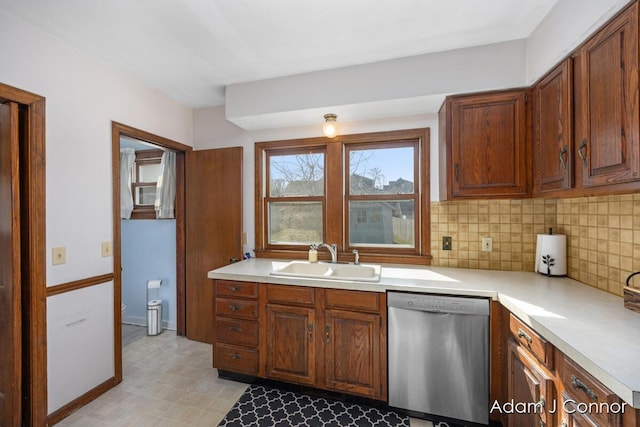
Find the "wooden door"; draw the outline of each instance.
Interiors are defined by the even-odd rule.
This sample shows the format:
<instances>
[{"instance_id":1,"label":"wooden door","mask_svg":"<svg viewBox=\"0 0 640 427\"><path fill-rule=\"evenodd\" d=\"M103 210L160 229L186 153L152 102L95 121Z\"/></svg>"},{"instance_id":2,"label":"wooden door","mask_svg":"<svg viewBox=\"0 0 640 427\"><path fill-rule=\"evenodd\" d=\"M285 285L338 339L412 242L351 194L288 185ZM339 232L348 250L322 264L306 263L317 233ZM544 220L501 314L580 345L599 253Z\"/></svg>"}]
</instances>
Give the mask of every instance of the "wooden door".
<instances>
[{"instance_id":1,"label":"wooden door","mask_svg":"<svg viewBox=\"0 0 640 427\"><path fill-rule=\"evenodd\" d=\"M451 98L451 105L446 110L450 111L451 143L451 160L449 167L450 194L454 197L522 197L528 195L527 180L527 165L526 94L525 90L510 91L455 97Z\"/></svg>"},{"instance_id":2,"label":"wooden door","mask_svg":"<svg viewBox=\"0 0 640 427\"><path fill-rule=\"evenodd\" d=\"M542 425L554 426L554 415L557 408L554 408L555 396L552 376L543 367L539 366L533 357L527 354L527 351L511 339L509 343L508 368L508 401L520 405L508 414L508 425L523 427L538 427Z\"/></svg>"},{"instance_id":3,"label":"wooden door","mask_svg":"<svg viewBox=\"0 0 640 427\"><path fill-rule=\"evenodd\" d=\"M382 397L381 375L383 371L381 364L380 332L381 316L374 314L344 311L338 310L325 310L324 334L325 344L325 366L326 386L332 389L374 398Z\"/></svg>"},{"instance_id":4,"label":"wooden door","mask_svg":"<svg viewBox=\"0 0 640 427\"><path fill-rule=\"evenodd\" d=\"M640 141L638 79L638 4L633 5L588 41L581 50L582 69L581 74L582 131L576 141L577 161L582 169L582 185L589 187L640 180Z\"/></svg>"},{"instance_id":5,"label":"wooden door","mask_svg":"<svg viewBox=\"0 0 640 427\"><path fill-rule=\"evenodd\" d=\"M266 357L266 375L270 378L304 384L314 385L316 379L315 370L315 355L316 341L319 337L315 320L315 309L311 308L299 307L271 304L267 304L266 309L267 326L266 339L267 352Z\"/></svg>"},{"instance_id":6,"label":"wooden door","mask_svg":"<svg viewBox=\"0 0 640 427\"><path fill-rule=\"evenodd\" d=\"M213 283L207 276L208 271L228 264L232 258L242 259L242 156L243 152L241 147L228 148L188 152L185 165L186 233L185 243L186 273L186 334L188 338L199 341L213 343Z\"/></svg>"},{"instance_id":7,"label":"wooden door","mask_svg":"<svg viewBox=\"0 0 640 427\"><path fill-rule=\"evenodd\" d=\"M0 275L0 427L21 426L22 372L22 349L21 345L22 329L21 325L20 226L20 199L18 147L19 136L18 131L18 105L10 102L0 105Z\"/></svg>"},{"instance_id":8,"label":"wooden door","mask_svg":"<svg viewBox=\"0 0 640 427\"><path fill-rule=\"evenodd\" d=\"M573 184L573 161L572 84L572 59L569 58L544 77L535 87L533 92L534 116L533 130L534 140L534 193L539 194L557 190L570 189Z\"/></svg>"}]
</instances>

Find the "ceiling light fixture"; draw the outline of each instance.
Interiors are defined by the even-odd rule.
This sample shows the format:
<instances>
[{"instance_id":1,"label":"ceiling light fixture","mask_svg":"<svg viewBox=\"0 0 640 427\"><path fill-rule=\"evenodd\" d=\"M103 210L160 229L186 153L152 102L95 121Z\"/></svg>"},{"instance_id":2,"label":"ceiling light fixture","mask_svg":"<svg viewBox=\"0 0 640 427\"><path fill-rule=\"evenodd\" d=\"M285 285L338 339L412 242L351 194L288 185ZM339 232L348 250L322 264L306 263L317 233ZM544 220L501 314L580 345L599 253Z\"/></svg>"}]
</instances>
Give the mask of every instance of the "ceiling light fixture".
<instances>
[{"instance_id":1,"label":"ceiling light fixture","mask_svg":"<svg viewBox=\"0 0 640 427\"><path fill-rule=\"evenodd\" d=\"M338 127L336 121L338 115L330 113L324 115L325 122L323 126L323 131L324 135L328 138L333 138L337 136L338 132Z\"/></svg>"}]
</instances>

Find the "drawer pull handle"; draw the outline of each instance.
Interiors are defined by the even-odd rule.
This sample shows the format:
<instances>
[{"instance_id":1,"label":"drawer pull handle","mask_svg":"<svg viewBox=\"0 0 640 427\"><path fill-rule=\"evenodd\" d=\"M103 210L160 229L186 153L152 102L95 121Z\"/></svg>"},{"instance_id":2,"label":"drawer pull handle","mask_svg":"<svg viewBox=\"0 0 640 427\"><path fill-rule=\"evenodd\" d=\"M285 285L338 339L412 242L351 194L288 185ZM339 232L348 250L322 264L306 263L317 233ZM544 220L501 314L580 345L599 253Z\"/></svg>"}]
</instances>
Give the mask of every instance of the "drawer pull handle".
<instances>
[{"instance_id":1,"label":"drawer pull handle","mask_svg":"<svg viewBox=\"0 0 640 427\"><path fill-rule=\"evenodd\" d=\"M237 305L233 304L229 304L228 308L232 311L237 311L241 309L241 307Z\"/></svg>"},{"instance_id":2,"label":"drawer pull handle","mask_svg":"<svg viewBox=\"0 0 640 427\"><path fill-rule=\"evenodd\" d=\"M587 394L587 396L593 400L598 400L598 397L596 393L592 390L583 382L574 375L571 375L571 383L575 390L582 390L583 392Z\"/></svg>"},{"instance_id":3,"label":"drawer pull handle","mask_svg":"<svg viewBox=\"0 0 640 427\"><path fill-rule=\"evenodd\" d=\"M313 342L313 323L309 323L308 329L309 337L309 341L310 343Z\"/></svg>"},{"instance_id":4,"label":"drawer pull handle","mask_svg":"<svg viewBox=\"0 0 640 427\"><path fill-rule=\"evenodd\" d=\"M230 357L232 360L236 360L241 358L241 355L237 353L232 353L231 352Z\"/></svg>"},{"instance_id":5,"label":"drawer pull handle","mask_svg":"<svg viewBox=\"0 0 640 427\"><path fill-rule=\"evenodd\" d=\"M231 286L230 289L231 291L236 292L240 290L242 288L235 286Z\"/></svg>"},{"instance_id":6,"label":"drawer pull handle","mask_svg":"<svg viewBox=\"0 0 640 427\"><path fill-rule=\"evenodd\" d=\"M524 338L525 342L526 340L528 344L532 344L532 338L525 332L522 329L518 329L518 333L517 334L519 338Z\"/></svg>"},{"instance_id":7,"label":"drawer pull handle","mask_svg":"<svg viewBox=\"0 0 640 427\"><path fill-rule=\"evenodd\" d=\"M228 329L229 331L238 332L242 332L242 328L237 326L229 326Z\"/></svg>"}]
</instances>

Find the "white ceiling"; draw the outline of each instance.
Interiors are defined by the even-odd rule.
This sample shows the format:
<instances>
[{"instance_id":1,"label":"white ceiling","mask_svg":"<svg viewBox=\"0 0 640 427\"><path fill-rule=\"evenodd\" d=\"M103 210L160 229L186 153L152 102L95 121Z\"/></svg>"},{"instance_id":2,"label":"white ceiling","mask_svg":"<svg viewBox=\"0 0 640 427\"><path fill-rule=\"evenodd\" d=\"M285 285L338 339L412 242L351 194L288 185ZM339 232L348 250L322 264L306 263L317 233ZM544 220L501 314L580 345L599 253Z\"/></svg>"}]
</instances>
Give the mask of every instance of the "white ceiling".
<instances>
[{"instance_id":1,"label":"white ceiling","mask_svg":"<svg viewBox=\"0 0 640 427\"><path fill-rule=\"evenodd\" d=\"M224 85L328 69L527 37L558 0L445 0L322 0L121 0L99 1L75 0L0 0L1 8L102 61L135 76L177 100L195 108L224 104Z\"/></svg>"}]
</instances>

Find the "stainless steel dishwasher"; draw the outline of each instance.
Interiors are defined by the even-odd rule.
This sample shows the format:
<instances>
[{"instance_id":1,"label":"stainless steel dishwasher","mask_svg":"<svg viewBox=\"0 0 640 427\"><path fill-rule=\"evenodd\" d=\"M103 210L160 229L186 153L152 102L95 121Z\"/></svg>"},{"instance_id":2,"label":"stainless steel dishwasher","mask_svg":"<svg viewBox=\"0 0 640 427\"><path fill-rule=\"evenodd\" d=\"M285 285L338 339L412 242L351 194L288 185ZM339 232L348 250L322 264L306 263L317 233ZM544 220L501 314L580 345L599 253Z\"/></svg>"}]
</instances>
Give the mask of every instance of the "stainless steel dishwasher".
<instances>
[{"instance_id":1,"label":"stainless steel dishwasher","mask_svg":"<svg viewBox=\"0 0 640 427\"><path fill-rule=\"evenodd\" d=\"M388 292L388 365L389 406L406 410L417 415L423 414L481 424L488 424L489 402L489 299L392 292Z\"/></svg>"}]
</instances>

